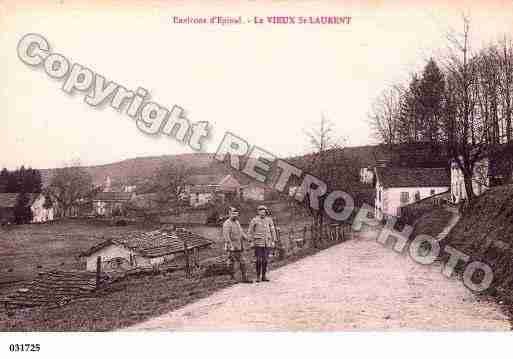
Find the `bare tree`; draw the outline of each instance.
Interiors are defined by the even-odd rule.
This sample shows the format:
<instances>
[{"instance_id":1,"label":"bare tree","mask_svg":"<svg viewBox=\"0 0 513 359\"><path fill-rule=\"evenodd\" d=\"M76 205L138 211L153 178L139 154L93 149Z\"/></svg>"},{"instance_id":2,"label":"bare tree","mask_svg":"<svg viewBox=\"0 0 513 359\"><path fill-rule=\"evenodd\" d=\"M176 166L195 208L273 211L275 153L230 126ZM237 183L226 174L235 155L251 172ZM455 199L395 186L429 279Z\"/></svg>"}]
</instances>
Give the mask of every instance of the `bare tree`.
<instances>
[{"instance_id":1,"label":"bare tree","mask_svg":"<svg viewBox=\"0 0 513 359\"><path fill-rule=\"evenodd\" d=\"M155 200L157 203L158 207L163 208L172 205L176 211L178 210L180 201L185 192L186 181L190 175L190 171L183 165L169 163L160 167L153 178L153 185L156 196Z\"/></svg>"},{"instance_id":2,"label":"bare tree","mask_svg":"<svg viewBox=\"0 0 513 359\"><path fill-rule=\"evenodd\" d=\"M383 91L379 97L373 102L371 111L368 115L368 121L371 128L373 137L383 143L391 145L398 142L399 119L401 108L401 103L404 92L404 89L400 86L394 86Z\"/></svg>"},{"instance_id":3,"label":"bare tree","mask_svg":"<svg viewBox=\"0 0 513 359\"><path fill-rule=\"evenodd\" d=\"M359 168L354 162L345 156L343 149L343 140L339 138L335 135L335 128L333 123L322 116L320 121L305 133L314 151L304 157L303 169L326 183L328 190L328 194L332 190L343 190L349 193L354 189L354 185L359 183ZM321 229L325 219L325 213L323 209L325 196L320 197L320 202L319 209L314 209L310 204L310 198L306 195L303 203L310 213L312 217L314 228ZM304 193L306 193L306 189L301 189Z\"/></svg>"},{"instance_id":4,"label":"bare tree","mask_svg":"<svg viewBox=\"0 0 513 359\"><path fill-rule=\"evenodd\" d=\"M498 64L500 70L499 87L500 97L501 103L502 117L505 123L505 139L509 144L513 139L512 117L513 115L513 43L510 38L504 37L503 39L496 48Z\"/></svg>"},{"instance_id":5,"label":"bare tree","mask_svg":"<svg viewBox=\"0 0 513 359\"><path fill-rule=\"evenodd\" d=\"M77 162L71 165L56 169L51 179L47 192L56 203L63 217L72 215L72 210L78 206L88 198L90 198L95 192L92 183L91 175Z\"/></svg>"},{"instance_id":6,"label":"bare tree","mask_svg":"<svg viewBox=\"0 0 513 359\"><path fill-rule=\"evenodd\" d=\"M450 54L445 62L447 73L448 90L446 92L444 121L449 154L462 171L468 200L472 202L474 194L472 185L475 165L485 153L488 143L489 132L487 123L479 115L480 87L479 78L479 64L476 57L472 54L470 46L470 20L463 16L463 32L459 34L453 33L448 35L450 46Z\"/></svg>"}]
</instances>

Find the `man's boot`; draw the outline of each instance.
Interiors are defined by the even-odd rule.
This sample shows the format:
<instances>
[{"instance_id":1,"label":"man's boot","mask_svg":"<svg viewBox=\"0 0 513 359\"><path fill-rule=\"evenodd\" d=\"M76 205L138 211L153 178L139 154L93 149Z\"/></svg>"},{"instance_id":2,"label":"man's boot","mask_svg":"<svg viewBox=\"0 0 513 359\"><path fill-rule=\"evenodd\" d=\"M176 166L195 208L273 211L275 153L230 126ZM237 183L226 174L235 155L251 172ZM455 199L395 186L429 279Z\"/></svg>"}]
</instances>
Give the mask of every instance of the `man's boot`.
<instances>
[{"instance_id":1,"label":"man's boot","mask_svg":"<svg viewBox=\"0 0 513 359\"><path fill-rule=\"evenodd\" d=\"M259 258L257 258L256 263L256 273L257 277L256 281L259 282L260 282L261 271L262 269L261 262Z\"/></svg>"},{"instance_id":2,"label":"man's boot","mask_svg":"<svg viewBox=\"0 0 513 359\"><path fill-rule=\"evenodd\" d=\"M230 276L232 280L235 280L235 267L234 262L231 258L229 261L228 271L229 269Z\"/></svg>"},{"instance_id":3,"label":"man's boot","mask_svg":"<svg viewBox=\"0 0 513 359\"><path fill-rule=\"evenodd\" d=\"M262 264L262 276L261 281L267 282L270 280L266 277L267 267L267 261L264 261Z\"/></svg>"},{"instance_id":4,"label":"man's boot","mask_svg":"<svg viewBox=\"0 0 513 359\"><path fill-rule=\"evenodd\" d=\"M244 264L240 264L241 273L242 279L241 283L253 283L253 281L248 279L247 277L246 268Z\"/></svg>"}]
</instances>

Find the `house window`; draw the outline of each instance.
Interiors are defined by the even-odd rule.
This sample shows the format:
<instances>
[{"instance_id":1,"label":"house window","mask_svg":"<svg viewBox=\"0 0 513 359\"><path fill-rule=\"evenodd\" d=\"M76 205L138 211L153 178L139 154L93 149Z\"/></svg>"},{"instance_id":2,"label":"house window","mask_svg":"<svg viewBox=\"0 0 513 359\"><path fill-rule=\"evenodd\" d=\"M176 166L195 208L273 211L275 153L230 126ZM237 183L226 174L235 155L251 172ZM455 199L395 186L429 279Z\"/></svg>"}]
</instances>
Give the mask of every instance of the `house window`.
<instances>
[{"instance_id":1,"label":"house window","mask_svg":"<svg viewBox=\"0 0 513 359\"><path fill-rule=\"evenodd\" d=\"M415 194L415 201L420 201L421 198L420 191L416 191Z\"/></svg>"},{"instance_id":2,"label":"house window","mask_svg":"<svg viewBox=\"0 0 513 359\"><path fill-rule=\"evenodd\" d=\"M405 204L409 202L409 192L401 192L400 196L400 200L401 204Z\"/></svg>"}]
</instances>

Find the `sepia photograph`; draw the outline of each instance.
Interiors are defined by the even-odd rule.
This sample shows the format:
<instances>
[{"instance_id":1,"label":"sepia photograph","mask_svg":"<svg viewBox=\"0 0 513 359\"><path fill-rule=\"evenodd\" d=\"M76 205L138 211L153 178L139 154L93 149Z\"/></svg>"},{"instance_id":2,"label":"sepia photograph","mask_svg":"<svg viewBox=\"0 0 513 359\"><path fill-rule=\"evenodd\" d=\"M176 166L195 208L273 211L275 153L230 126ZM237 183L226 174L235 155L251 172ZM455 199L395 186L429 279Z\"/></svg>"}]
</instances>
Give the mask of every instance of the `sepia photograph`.
<instances>
[{"instance_id":1,"label":"sepia photograph","mask_svg":"<svg viewBox=\"0 0 513 359\"><path fill-rule=\"evenodd\" d=\"M382 356L381 348L413 346L406 355L429 355L419 348L436 344L441 351L457 342L450 355L482 358L500 347L495 338L508 342L513 320L513 1L293 0L198 1L0 0L0 357L15 357L26 351L53 358L79 354L132 357L169 354L166 342L177 356L326 356L340 353ZM477 350L468 344L482 342Z\"/></svg>"}]
</instances>

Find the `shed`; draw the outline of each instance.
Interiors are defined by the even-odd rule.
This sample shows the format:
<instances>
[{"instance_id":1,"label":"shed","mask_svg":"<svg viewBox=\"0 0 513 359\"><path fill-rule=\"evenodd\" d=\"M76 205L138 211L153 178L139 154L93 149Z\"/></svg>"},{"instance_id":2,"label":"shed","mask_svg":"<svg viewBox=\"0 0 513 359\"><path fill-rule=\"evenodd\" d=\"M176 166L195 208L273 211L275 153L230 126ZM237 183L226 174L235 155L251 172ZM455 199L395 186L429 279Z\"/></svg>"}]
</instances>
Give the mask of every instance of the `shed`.
<instances>
[{"instance_id":1,"label":"shed","mask_svg":"<svg viewBox=\"0 0 513 359\"><path fill-rule=\"evenodd\" d=\"M199 250L211 246L213 242L199 235L182 228L173 231L159 230L148 232L135 232L123 237L110 238L94 246L80 256L86 257L86 267L88 271L96 271L96 266L97 258L101 256L102 262L102 271L109 271L123 269L125 270L138 267L150 267L161 264L166 260L172 260L178 255L184 252L185 242L190 250Z\"/></svg>"}]
</instances>

